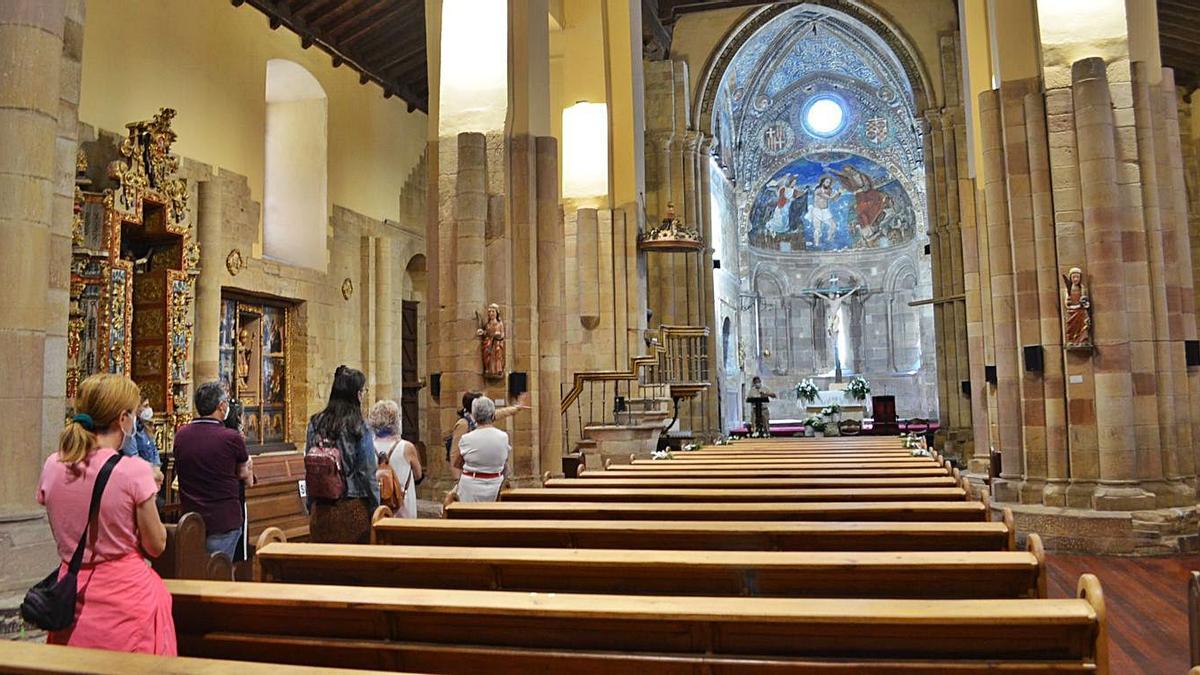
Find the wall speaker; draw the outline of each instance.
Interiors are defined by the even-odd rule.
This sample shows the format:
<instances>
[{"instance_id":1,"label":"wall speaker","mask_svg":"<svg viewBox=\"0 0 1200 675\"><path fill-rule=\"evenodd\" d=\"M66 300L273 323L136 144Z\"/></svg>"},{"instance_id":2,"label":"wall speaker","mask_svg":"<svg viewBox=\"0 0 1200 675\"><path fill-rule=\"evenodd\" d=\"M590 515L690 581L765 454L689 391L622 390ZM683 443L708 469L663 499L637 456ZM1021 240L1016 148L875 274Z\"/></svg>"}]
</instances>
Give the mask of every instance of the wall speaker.
<instances>
[{"instance_id":1,"label":"wall speaker","mask_svg":"<svg viewBox=\"0 0 1200 675\"><path fill-rule=\"evenodd\" d=\"M1200 366L1200 340L1186 340L1185 345L1186 363L1187 367L1193 367Z\"/></svg>"},{"instance_id":2,"label":"wall speaker","mask_svg":"<svg viewBox=\"0 0 1200 675\"><path fill-rule=\"evenodd\" d=\"M713 262L713 269L721 269L721 261L718 259L714 259Z\"/></svg>"},{"instance_id":3,"label":"wall speaker","mask_svg":"<svg viewBox=\"0 0 1200 675\"><path fill-rule=\"evenodd\" d=\"M1040 345L1023 346L1023 358L1025 371L1030 372L1037 372L1039 373L1044 371L1044 348Z\"/></svg>"},{"instance_id":4,"label":"wall speaker","mask_svg":"<svg viewBox=\"0 0 1200 675\"><path fill-rule=\"evenodd\" d=\"M965 380L960 382L960 386L962 393L966 398L971 399L971 384L969 380Z\"/></svg>"},{"instance_id":5,"label":"wall speaker","mask_svg":"<svg viewBox=\"0 0 1200 675\"><path fill-rule=\"evenodd\" d=\"M996 385L998 382L997 369L995 365L985 365L985 379L989 384Z\"/></svg>"},{"instance_id":6,"label":"wall speaker","mask_svg":"<svg viewBox=\"0 0 1200 675\"><path fill-rule=\"evenodd\" d=\"M931 253L931 245L929 244L925 244L924 247L924 254L926 255L930 255Z\"/></svg>"},{"instance_id":7,"label":"wall speaker","mask_svg":"<svg viewBox=\"0 0 1200 675\"><path fill-rule=\"evenodd\" d=\"M440 397L441 389L441 372L430 373L430 391L431 395L434 399L438 399Z\"/></svg>"},{"instance_id":8,"label":"wall speaker","mask_svg":"<svg viewBox=\"0 0 1200 675\"><path fill-rule=\"evenodd\" d=\"M528 391L528 377L526 372L513 372L508 375L508 393L511 398L515 398Z\"/></svg>"}]
</instances>

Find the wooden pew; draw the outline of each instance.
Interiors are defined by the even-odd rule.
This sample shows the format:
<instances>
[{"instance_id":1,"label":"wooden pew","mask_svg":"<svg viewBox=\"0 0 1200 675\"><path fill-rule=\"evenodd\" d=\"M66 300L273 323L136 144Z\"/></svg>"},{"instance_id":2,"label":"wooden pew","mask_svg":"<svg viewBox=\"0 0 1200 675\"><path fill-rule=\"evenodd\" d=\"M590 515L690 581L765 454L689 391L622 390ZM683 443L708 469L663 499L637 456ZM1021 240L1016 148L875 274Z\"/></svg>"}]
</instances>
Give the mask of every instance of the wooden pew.
<instances>
[{"instance_id":1,"label":"wooden pew","mask_svg":"<svg viewBox=\"0 0 1200 675\"><path fill-rule=\"evenodd\" d=\"M954 487L960 483L950 475L943 474L934 476L898 477L845 477L757 478L723 477L710 478L702 477L665 477L638 475L622 475L597 478L543 478L543 488L583 488L590 489L613 488L625 489L636 488L760 489L850 488L855 487L896 487L903 488L922 487Z\"/></svg>"},{"instance_id":2,"label":"wooden pew","mask_svg":"<svg viewBox=\"0 0 1200 675\"><path fill-rule=\"evenodd\" d=\"M86 675L157 675L168 673L175 675L361 675L362 671L337 668L323 668L257 663L206 658L172 657L53 645L24 641L0 640L0 672L27 675L53 675L57 674Z\"/></svg>"},{"instance_id":3,"label":"wooden pew","mask_svg":"<svg viewBox=\"0 0 1200 675\"><path fill-rule=\"evenodd\" d=\"M296 543L271 544L259 552L260 581L319 585L335 578L340 585L643 595L858 598L1045 598L1045 564L1038 535L1030 534L1030 552L861 552L696 551L601 549L355 545Z\"/></svg>"},{"instance_id":4,"label":"wooden pew","mask_svg":"<svg viewBox=\"0 0 1200 675\"><path fill-rule=\"evenodd\" d=\"M453 503L445 511L446 518L523 519L645 520L820 521L978 522L987 520L987 508L980 502L963 501L893 502L762 503L716 502L691 503L669 502L499 502Z\"/></svg>"},{"instance_id":5,"label":"wooden pew","mask_svg":"<svg viewBox=\"0 0 1200 675\"><path fill-rule=\"evenodd\" d=\"M1013 551L1012 532L1003 522L807 522L569 520L391 519L377 521L372 532L376 544L404 545L557 548L621 548L635 550L741 550L784 551Z\"/></svg>"},{"instance_id":6,"label":"wooden pew","mask_svg":"<svg viewBox=\"0 0 1200 675\"><path fill-rule=\"evenodd\" d=\"M1095 577L1084 575L1079 599L920 600L747 598L607 595L246 583L169 580L180 654L312 665L444 672L625 674L638 669L656 673L824 673L853 671L918 673L951 672L985 673L1010 665L1026 672L1108 672L1102 593Z\"/></svg>"},{"instance_id":7,"label":"wooden pew","mask_svg":"<svg viewBox=\"0 0 1200 675\"><path fill-rule=\"evenodd\" d=\"M610 464L608 470L684 470L741 469L874 469L891 468L895 469L940 467L941 465L927 458L914 457L907 459L861 461L863 460L830 460L826 459L810 460L758 460L736 461L719 460L705 461L679 462L671 460L636 460L631 464Z\"/></svg>"},{"instance_id":8,"label":"wooden pew","mask_svg":"<svg viewBox=\"0 0 1200 675\"><path fill-rule=\"evenodd\" d=\"M914 456L908 453L836 454L807 454L778 456L749 454L745 455L708 456L682 452L672 453L671 459L663 460L632 458L632 463L669 462L714 464L731 463L760 464L823 463L839 463L848 464L888 462L901 463L915 463L930 462L929 458Z\"/></svg>"},{"instance_id":9,"label":"wooden pew","mask_svg":"<svg viewBox=\"0 0 1200 675\"><path fill-rule=\"evenodd\" d=\"M609 478L627 478L656 476L661 477L707 477L782 478L826 478L830 477L869 478L894 477L942 476L951 474L943 467L931 465L926 467L916 468L888 468L794 469L769 467L736 469L695 469L684 467L679 468L670 466L652 470L630 470L610 472L606 470L587 470L579 472L578 477L582 479Z\"/></svg>"},{"instance_id":10,"label":"wooden pew","mask_svg":"<svg viewBox=\"0 0 1200 675\"><path fill-rule=\"evenodd\" d=\"M769 502L871 502L900 501L905 502L966 500L967 494L961 487L886 487L807 489L696 489L674 488L516 488L504 490L499 494L502 502L530 501L539 502L559 501L628 502Z\"/></svg>"},{"instance_id":11,"label":"wooden pew","mask_svg":"<svg viewBox=\"0 0 1200 675\"><path fill-rule=\"evenodd\" d=\"M1188 615L1191 666L1200 666L1200 572L1190 571L1187 596L1188 600L1187 610Z\"/></svg>"},{"instance_id":12,"label":"wooden pew","mask_svg":"<svg viewBox=\"0 0 1200 675\"><path fill-rule=\"evenodd\" d=\"M300 541L308 539L309 529L309 520L306 507L300 496L297 484L293 479L278 482L262 483L246 488L248 520L248 536L250 541L255 541L268 527L278 527L290 541Z\"/></svg>"}]
</instances>

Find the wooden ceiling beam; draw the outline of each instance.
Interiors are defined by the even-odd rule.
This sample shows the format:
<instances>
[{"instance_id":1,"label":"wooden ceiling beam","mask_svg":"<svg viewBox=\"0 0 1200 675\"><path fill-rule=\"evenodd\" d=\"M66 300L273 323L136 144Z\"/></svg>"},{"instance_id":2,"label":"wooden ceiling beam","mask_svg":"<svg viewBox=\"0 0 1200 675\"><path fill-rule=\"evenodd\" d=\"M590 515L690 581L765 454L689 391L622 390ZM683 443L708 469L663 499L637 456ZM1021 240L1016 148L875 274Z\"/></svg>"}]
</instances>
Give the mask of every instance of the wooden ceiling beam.
<instances>
[{"instance_id":1,"label":"wooden ceiling beam","mask_svg":"<svg viewBox=\"0 0 1200 675\"><path fill-rule=\"evenodd\" d=\"M342 20L348 13L352 21L354 16L367 0L340 0L340 2L333 3L328 9L310 20L310 24L317 31L323 34L329 29L331 23Z\"/></svg>"},{"instance_id":2,"label":"wooden ceiling beam","mask_svg":"<svg viewBox=\"0 0 1200 675\"><path fill-rule=\"evenodd\" d=\"M371 25L373 18L377 13L391 5L393 0L373 0L371 3L354 12L344 15L337 21L323 27L322 32L327 39L336 42L340 42L345 32L354 31L365 25Z\"/></svg>"},{"instance_id":3,"label":"wooden ceiling beam","mask_svg":"<svg viewBox=\"0 0 1200 675\"><path fill-rule=\"evenodd\" d=\"M398 31L393 27L389 26L387 20L401 11L400 7L395 7L381 15L375 22L369 22L365 21L356 29L347 35L337 38L339 42L346 44L355 44L358 40L364 39L373 32L382 29L386 29L388 35L393 35Z\"/></svg>"}]
</instances>

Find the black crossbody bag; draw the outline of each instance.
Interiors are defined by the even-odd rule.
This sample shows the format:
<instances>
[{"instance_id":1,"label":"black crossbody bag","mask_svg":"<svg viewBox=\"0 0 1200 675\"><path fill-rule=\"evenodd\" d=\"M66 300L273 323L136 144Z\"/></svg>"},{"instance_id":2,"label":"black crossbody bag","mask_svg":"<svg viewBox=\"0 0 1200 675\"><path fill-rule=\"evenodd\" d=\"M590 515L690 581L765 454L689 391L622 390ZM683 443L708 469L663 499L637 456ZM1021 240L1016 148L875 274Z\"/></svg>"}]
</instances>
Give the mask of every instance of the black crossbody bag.
<instances>
[{"instance_id":1,"label":"black crossbody bag","mask_svg":"<svg viewBox=\"0 0 1200 675\"><path fill-rule=\"evenodd\" d=\"M29 589L20 608L21 616L28 622L44 630L63 630L74 624L77 592L77 578L86 548L88 531L91 523L97 517L101 498L110 475L122 456L119 452L104 464L98 473L93 490L88 518L66 573L62 578L58 579L59 569L57 568L38 584Z\"/></svg>"}]
</instances>

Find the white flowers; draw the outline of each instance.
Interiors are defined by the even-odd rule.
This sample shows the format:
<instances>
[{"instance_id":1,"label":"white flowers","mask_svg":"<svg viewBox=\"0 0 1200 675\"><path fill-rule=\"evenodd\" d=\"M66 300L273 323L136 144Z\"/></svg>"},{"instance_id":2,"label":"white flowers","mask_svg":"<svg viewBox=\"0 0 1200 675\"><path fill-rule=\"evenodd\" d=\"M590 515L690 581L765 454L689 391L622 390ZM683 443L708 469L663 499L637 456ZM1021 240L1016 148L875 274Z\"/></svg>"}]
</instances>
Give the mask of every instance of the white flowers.
<instances>
[{"instance_id":1,"label":"white flowers","mask_svg":"<svg viewBox=\"0 0 1200 675\"><path fill-rule=\"evenodd\" d=\"M810 403L818 399L818 388L812 379L805 379L795 387L797 398L807 403Z\"/></svg>"},{"instance_id":2,"label":"white flowers","mask_svg":"<svg viewBox=\"0 0 1200 675\"><path fill-rule=\"evenodd\" d=\"M850 397L859 401L864 401L867 396L872 392L868 381L860 375L852 379L848 384L845 390Z\"/></svg>"}]
</instances>

